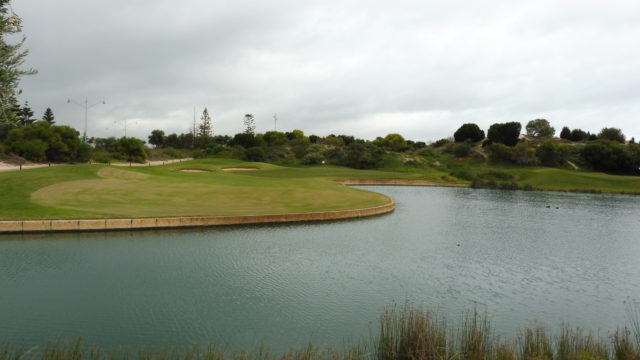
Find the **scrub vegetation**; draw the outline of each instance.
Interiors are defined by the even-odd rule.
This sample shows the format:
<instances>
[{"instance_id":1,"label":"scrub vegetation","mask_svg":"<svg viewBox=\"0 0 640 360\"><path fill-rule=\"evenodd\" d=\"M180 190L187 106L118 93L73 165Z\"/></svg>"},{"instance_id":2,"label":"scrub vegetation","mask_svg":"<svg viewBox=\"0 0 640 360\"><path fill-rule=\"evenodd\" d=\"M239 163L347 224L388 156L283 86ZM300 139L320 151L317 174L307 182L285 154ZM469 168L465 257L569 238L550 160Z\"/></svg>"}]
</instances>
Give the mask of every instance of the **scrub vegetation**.
<instances>
[{"instance_id":1,"label":"scrub vegetation","mask_svg":"<svg viewBox=\"0 0 640 360\"><path fill-rule=\"evenodd\" d=\"M72 342L59 341L49 343L41 349L27 351L9 346L0 349L0 360L40 359L44 360L125 359L162 360L166 359L249 360L449 360L634 360L640 359L640 330L636 311L631 312L632 320L628 327L620 328L612 334L602 336L566 326L554 333L542 327L526 328L510 337L497 337L487 317L476 312L469 312L453 326L446 318L435 313L406 305L402 307L391 306L380 316L377 333L360 345L347 345L341 350L316 348L312 344L281 354L271 352L266 345L257 350L229 351L223 346L209 345L206 349L193 346L182 349L141 350L136 353L129 353L123 350L108 352L98 347L85 346L80 340Z\"/></svg>"}]
</instances>

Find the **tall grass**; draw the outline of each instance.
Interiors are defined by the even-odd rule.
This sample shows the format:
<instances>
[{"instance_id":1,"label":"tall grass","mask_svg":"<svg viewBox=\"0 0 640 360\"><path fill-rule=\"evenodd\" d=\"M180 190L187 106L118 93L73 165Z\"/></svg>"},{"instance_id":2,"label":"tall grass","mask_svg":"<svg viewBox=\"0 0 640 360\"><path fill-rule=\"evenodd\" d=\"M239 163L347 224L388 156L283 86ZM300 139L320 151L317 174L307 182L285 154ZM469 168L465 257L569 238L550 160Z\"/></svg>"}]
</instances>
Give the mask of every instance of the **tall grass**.
<instances>
[{"instance_id":1,"label":"tall grass","mask_svg":"<svg viewBox=\"0 0 640 360\"><path fill-rule=\"evenodd\" d=\"M225 348L212 345L206 348L191 347L185 350L141 350L136 353L116 352L108 353L99 348L84 346L80 340L72 342L51 342L39 351L32 351L6 346L0 349L0 360L24 360L31 359L54 360L101 360L124 359L155 360L640 360L640 309L636 307L629 310L630 326L620 328L612 334L605 337L567 326L554 334L543 327L525 328L511 338L503 339L495 335L490 322L486 315L474 311L466 313L455 327L441 315L406 304L403 306L389 306L380 317L378 331L363 345L347 347L343 350L321 349L310 345L281 354L272 354L265 346L255 350L230 352Z\"/></svg>"}]
</instances>

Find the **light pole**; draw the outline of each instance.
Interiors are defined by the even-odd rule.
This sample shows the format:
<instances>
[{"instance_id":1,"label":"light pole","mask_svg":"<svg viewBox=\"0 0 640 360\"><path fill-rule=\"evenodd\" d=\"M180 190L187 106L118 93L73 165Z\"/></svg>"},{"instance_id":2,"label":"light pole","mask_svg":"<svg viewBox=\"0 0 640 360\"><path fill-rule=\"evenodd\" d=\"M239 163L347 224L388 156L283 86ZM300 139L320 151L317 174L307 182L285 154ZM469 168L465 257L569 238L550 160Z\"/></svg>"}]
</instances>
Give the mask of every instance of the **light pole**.
<instances>
[{"instance_id":1,"label":"light pole","mask_svg":"<svg viewBox=\"0 0 640 360\"><path fill-rule=\"evenodd\" d=\"M106 104L105 100L89 105L88 100L86 97L84 103L73 101L75 100L69 99L68 98L67 103L70 103L81 107L85 109L84 125L85 125L84 129L83 140L85 143L87 140L87 129L88 109L89 109L96 106L100 104Z\"/></svg>"}]
</instances>

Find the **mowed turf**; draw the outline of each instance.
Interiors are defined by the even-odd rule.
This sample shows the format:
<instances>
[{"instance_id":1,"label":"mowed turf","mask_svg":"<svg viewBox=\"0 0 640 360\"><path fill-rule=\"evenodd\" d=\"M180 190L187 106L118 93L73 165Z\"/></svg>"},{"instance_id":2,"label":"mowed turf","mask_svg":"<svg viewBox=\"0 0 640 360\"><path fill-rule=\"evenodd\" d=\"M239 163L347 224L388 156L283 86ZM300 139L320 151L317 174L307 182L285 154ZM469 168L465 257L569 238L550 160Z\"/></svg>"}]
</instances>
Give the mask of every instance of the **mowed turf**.
<instances>
[{"instance_id":1,"label":"mowed turf","mask_svg":"<svg viewBox=\"0 0 640 360\"><path fill-rule=\"evenodd\" d=\"M258 163L242 163L236 160L200 160L155 167L117 167L101 165L77 165L35 169L0 174L0 220L39 219L187 216L277 214L352 209L383 205L391 200L382 194L348 187L327 179L338 173L338 177L359 178L360 171L339 168L329 171L327 178L319 176L323 170L311 170L315 175L310 177L304 168L288 170L273 165ZM362 173L363 177L391 178L393 173L371 171ZM227 167L256 167L255 171L223 171Z\"/></svg>"}]
</instances>

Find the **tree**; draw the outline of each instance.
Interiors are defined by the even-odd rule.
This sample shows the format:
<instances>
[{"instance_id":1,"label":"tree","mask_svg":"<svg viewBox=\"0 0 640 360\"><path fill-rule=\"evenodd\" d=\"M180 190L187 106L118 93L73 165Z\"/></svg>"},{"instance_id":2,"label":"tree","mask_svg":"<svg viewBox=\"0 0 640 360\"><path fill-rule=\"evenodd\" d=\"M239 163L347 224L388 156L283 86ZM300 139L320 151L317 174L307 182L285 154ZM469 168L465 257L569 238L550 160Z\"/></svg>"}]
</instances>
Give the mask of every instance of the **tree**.
<instances>
[{"instance_id":1,"label":"tree","mask_svg":"<svg viewBox=\"0 0 640 360\"><path fill-rule=\"evenodd\" d=\"M118 152L126 158L128 162L137 162L142 163L146 161L147 155L145 150L143 141L135 138L128 137L124 137L117 140L116 146Z\"/></svg>"},{"instance_id":2,"label":"tree","mask_svg":"<svg viewBox=\"0 0 640 360\"><path fill-rule=\"evenodd\" d=\"M518 122L510 122L506 123L498 123L491 125L488 131L488 138L491 142L496 143L501 143L510 146L515 146L518 142L521 129L521 124Z\"/></svg>"},{"instance_id":3,"label":"tree","mask_svg":"<svg viewBox=\"0 0 640 360\"><path fill-rule=\"evenodd\" d=\"M148 138L148 142L153 145L157 148L159 147L163 147L165 144L165 138L166 140L165 134L163 130L156 129L151 132L151 134ZM177 146L172 146L175 147Z\"/></svg>"},{"instance_id":4,"label":"tree","mask_svg":"<svg viewBox=\"0 0 640 360\"><path fill-rule=\"evenodd\" d=\"M610 127L612 128L602 128L597 137L600 139L609 140L618 142L623 143L625 142L625 137L621 130L622 129Z\"/></svg>"},{"instance_id":5,"label":"tree","mask_svg":"<svg viewBox=\"0 0 640 360\"><path fill-rule=\"evenodd\" d=\"M571 134L569 138L570 140L576 142L585 141L589 139L590 138L590 134L580 129L575 129L571 131Z\"/></svg>"},{"instance_id":6,"label":"tree","mask_svg":"<svg viewBox=\"0 0 640 360\"><path fill-rule=\"evenodd\" d=\"M55 123L55 118L51 108L48 107L45 111L43 116L42 120L45 121L51 125L54 125Z\"/></svg>"},{"instance_id":7,"label":"tree","mask_svg":"<svg viewBox=\"0 0 640 360\"><path fill-rule=\"evenodd\" d=\"M555 134L555 130L550 124L548 120L544 119L537 119L527 122L526 129L527 135L535 137L550 137Z\"/></svg>"},{"instance_id":8,"label":"tree","mask_svg":"<svg viewBox=\"0 0 640 360\"><path fill-rule=\"evenodd\" d=\"M197 135L200 137L207 138L212 136L213 134L212 123L211 118L208 112L207 108L206 107L203 111L201 118L201 122L198 127L198 130Z\"/></svg>"},{"instance_id":9,"label":"tree","mask_svg":"<svg viewBox=\"0 0 640 360\"><path fill-rule=\"evenodd\" d=\"M561 139L570 140L571 138L571 131L567 126L563 127L561 131L560 136Z\"/></svg>"},{"instance_id":10,"label":"tree","mask_svg":"<svg viewBox=\"0 0 640 360\"><path fill-rule=\"evenodd\" d=\"M485 137L485 132L479 128L479 126L473 123L466 123L461 126L454 134L455 142L464 142L468 140L475 142L482 141Z\"/></svg>"},{"instance_id":11,"label":"tree","mask_svg":"<svg viewBox=\"0 0 640 360\"><path fill-rule=\"evenodd\" d=\"M28 101L25 101L25 103L22 107L18 106L14 106L14 110L17 116L19 123L20 126L25 126L33 124L36 120L33 118L34 114L33 110L29 107Z\"/></svg>"},{"instance_id":12,"label":"tree","mask_svg":"<svg viewBox=\"0 0 640 360\"><path fill-rule=\"evenodd\" d=\"M245 114L244 117L243 123L245 128L244 131L245 134L252 134L252 136L255 132L255 125L254 116L251 114Z\"/></svg>"},{"instance_id":13,"label":"tree","mask_svg":"<svg viewBox=\"0 0 640 360\"><path fill-rule=\"evenodd\" d=\"M25 41L25 37L16 43L7 43L8 35L17 34L21 32L22 28L22 22L19 16L15 14L10 6L10 0L0 0L0 104L0 127L5 128L13 128L16 122L16 116L13 112L14 105L18 103L16 99L19 92L18 87L20 78L24 75L34 74L37 72L31 69L26 70L21 68L29 51L21 49Z\"/></svg>"}]
</instances>

